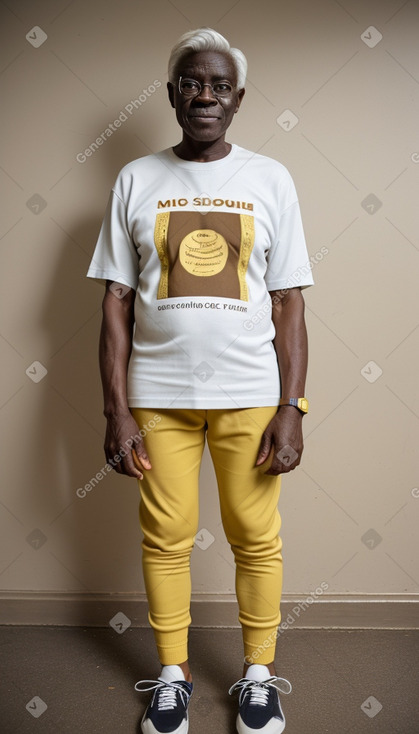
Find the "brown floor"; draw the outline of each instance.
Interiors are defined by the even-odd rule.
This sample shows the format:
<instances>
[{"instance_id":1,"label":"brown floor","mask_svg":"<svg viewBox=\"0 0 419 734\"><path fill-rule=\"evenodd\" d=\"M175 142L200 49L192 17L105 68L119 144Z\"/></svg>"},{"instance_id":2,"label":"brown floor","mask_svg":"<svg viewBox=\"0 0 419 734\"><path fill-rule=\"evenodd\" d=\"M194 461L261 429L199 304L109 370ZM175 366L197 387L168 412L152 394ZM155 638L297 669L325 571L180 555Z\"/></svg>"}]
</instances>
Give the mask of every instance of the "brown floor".
<instances>
[{"instance_id":1,"label":"brown floor","mask_svg":"<svg viewBox=\"0 0 419 734\"><path fill-rule=\"evenodd\" d=\"M119 635L113 628L0 627L0 663L1 669L0 734L112 734L119 732L138 734L140 718L149 695L135 693L133 686L138 679L157 677L159 669L150 629L129 628ZM364 630L312 630L294 629L283 633L278 641L276 662L278 674L290 680L293 686L291 695L282 697L287 723L286 734L419 734L418 662L419 631ZM190 734L235 734L236 700L227 695L228 688L241 676L242 655L240 630L192 629L190 633L190 658L195 687L190 706Z\"/></svg>"}]
</instances>

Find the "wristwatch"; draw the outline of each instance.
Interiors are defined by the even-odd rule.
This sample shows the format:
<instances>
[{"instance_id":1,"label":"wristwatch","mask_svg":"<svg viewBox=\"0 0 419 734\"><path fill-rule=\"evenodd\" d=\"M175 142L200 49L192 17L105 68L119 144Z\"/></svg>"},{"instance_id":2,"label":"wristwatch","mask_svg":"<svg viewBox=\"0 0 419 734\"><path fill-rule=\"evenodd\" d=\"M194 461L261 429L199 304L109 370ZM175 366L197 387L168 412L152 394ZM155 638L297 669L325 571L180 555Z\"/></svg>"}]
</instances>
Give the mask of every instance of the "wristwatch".
<instances>
[{"instance_id":1,"label":"wristwatch","mask_svg":"<svg viewBox=\"0 0 419 734\"><path fill-rule=\"evenodd\" d=\"M307 399L305 397L301 398L281 398L278 405L291 405L295 407L299 410L304 414L308 413L309 404Z\"/></svg>"}]
</instances>

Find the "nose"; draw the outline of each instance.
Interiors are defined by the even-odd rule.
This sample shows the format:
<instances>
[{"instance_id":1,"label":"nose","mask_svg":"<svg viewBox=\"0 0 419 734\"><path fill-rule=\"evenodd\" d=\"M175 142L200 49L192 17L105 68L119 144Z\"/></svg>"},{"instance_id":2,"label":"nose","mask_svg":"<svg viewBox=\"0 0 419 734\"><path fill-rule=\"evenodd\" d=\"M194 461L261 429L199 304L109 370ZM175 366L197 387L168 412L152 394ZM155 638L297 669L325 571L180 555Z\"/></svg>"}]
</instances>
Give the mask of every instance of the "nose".
<instances>
[{"instance_id":1,"label":"nose","mask_svg":"<svg viewBox=\"0 0 419 734\"><path fill-rule=\"evenodd\" d=\"M201 85L201 89L199 93L195 98L196 99L202 99L205 101L213 101L217 102L216 98L215 97L210 84L206 83L206 84Z\"/></svg>"}]
</instances>

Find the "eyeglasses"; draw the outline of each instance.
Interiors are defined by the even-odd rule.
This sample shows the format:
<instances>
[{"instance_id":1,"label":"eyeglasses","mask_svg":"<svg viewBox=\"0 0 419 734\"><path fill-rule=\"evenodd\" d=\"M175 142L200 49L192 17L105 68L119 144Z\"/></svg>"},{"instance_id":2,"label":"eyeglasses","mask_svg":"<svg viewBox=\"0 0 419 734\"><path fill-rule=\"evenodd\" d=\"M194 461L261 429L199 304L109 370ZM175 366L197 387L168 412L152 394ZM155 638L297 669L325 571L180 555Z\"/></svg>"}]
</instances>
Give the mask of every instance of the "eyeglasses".
<instances>
[{"instance_id":1,"label":"eyeglasses","mask_svg":"<svg viewBox=\"0 0 419 734\"><path fill-rule=\"evenodd\" d=\"M214 84L202 84L196 80L187 78L180 77L178 87L179 91L184 97L191 98L198 96L204 87L206 86L210 87L212 95L217 98L222 98L229 97L233 91L233 85L229 82L224 80L215 82Z\"/></svg>"}]
</instances>

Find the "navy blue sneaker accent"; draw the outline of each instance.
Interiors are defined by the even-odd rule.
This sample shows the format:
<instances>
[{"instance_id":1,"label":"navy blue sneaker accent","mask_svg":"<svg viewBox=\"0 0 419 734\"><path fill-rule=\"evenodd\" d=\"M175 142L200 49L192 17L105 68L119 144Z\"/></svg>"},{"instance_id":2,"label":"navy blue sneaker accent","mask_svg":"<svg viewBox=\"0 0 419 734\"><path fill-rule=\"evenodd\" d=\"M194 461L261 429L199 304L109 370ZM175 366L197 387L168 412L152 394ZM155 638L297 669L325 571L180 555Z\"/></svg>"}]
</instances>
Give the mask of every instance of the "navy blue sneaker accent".
<instances>
[{"instance_id":1,"label":"navy blue sneaker accent","mask_svg":"<svg viewBox=\"0 0 419 734\"><path fill-rule=\"evenodd\" d=\"M287 694L291 692L293 686L285 679L274 675L263 681L259 681L243 678L236 682L229 690L230 695L239 691L239 712L236 722L237 734L282 734L285 728L285 717L282 710L279 697L279 692Z\"/></svg>"},{"instance_id":2,"label":"navy blue sneaker accent","mask_svg":"<svg viewBox=\"0 0 419 734\"><path fill-rule=\"evenodd\" d=\"M141 722L141 731L145 734L187 734L189 726L187 709L193 689L193 684L186 681L179 681L167 682L160 680L144 680L136 683L135 689L140 692L154 690L153 696L145 712Z\"/></svg>"}]
</instances>

